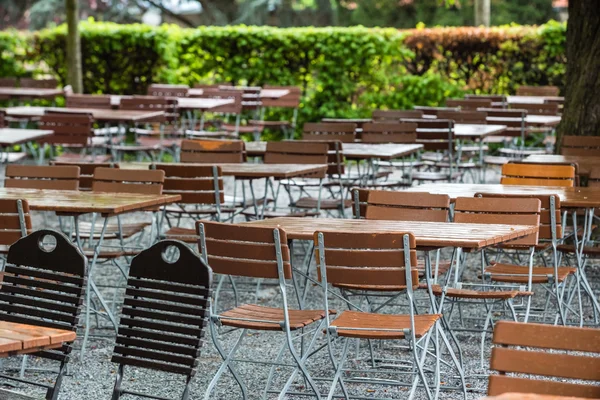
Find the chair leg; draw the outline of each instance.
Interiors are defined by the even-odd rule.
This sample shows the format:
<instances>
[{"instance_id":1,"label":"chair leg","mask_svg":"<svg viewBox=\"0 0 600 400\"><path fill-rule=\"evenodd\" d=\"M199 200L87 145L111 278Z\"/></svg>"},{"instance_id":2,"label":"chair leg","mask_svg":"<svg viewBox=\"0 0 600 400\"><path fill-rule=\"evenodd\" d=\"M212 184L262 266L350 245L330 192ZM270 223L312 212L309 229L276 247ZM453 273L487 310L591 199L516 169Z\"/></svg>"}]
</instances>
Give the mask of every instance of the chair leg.
<instances>
[{"instance_id":1,"label":"chair leg","mask_svg":"<svg viewBox=\"0 0 600 400\"><path fill-rule=\"evenodd\" d=\"M58 374L56 378L55 383L53 387L48 389L46 396L46 400L57 400L60 390L62 383L63 378L66 374L66 370L67 362L63 361L62 360L59 370Z\"/></svg>"},{"instance_id":2,"label":"chair leg","mask_svg":"<svg viewBox=\"0 0 600 400\"><path fill-rule=\"evenodd\" d=\"M333 354L332 341L329 337L329 341L328 345L330 357L335 370L334 378L333 378L330 390L328 394L327 400L333 399L335 392L336 387L338 382L339 382L341 388L345 398L348 399L349 395L346 388L342 378L343 368L344 362L346 361L350 340L348 339L344 339L344 345L340 359L337 362Z\"/></svg>"},{"instance_id":3,"label":"chair leg","mask_svg":"<svg viewBox=\"0 0 600 400\"><path fill-rule=\"evenodd\" d=\"M451 358L458 372L460 377L463 390L463 396L464 400L466 400L467 394L465 378L462 361L459 360L454 352L448 339L445 333L443 328L438 326L436 323L436 329L439 329L440 335L445 344L446 348L447 348Z\"/></svg>"},{"instance_id":4,"label":"chair leg","mask_svg":"<svg viewBox=\"0 0 600 400\"><path fill-rule=\"evenodd\" d=\"M124 365L120 364L117 371L117 375L115 381L115 383L111 400L119 400L122 392L121 391L121 386L123 377L124 369Z\"/></svg>"}]
</instances>

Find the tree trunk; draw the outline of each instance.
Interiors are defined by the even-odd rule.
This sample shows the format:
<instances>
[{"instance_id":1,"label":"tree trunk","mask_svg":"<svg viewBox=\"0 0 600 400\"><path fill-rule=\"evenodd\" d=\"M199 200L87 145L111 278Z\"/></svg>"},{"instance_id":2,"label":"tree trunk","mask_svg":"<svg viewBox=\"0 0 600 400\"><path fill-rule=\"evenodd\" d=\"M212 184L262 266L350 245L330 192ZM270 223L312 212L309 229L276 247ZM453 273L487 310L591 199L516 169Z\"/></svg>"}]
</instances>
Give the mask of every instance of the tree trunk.
<instances>
[{"instance_id":1,"label":"tree trunk","mask_svg":"<svg viewBox=\"0 0 600 400\"><path fill-rule=\"evenodd\" d=\"M557 131L557 151L560 147L560 139L563 135L600 136L600 8L597 0L571 0L568 7L569 19L567 27L567 38L566 42L567 62L565 97L565 103L561 122Z\"/></svg>"},{"instance_id":2,"label":"tree trunk","mask_svg":"<svg viewBox=\"0 0 600 400\"><path fill-rule=\"evenodd\" d=\"M67 81L69 85L71 85L74 93L82 93L83 89L82 78L81 48L80 43L80 37L78 28L79 18L79 13L78 0L66 0L66 16L68 28L67 39Z\"/></svg>"},{"instance_id":3,"label":"tree trunk","mask_svg":"<svg viewBox=\"0 0 600 400\"><path fill-rule=\"evenodd\" d=\"M475 0L475 26L480 26L482 25L486 27L490 27L490 15L491 11L490 0Z\"/></svg>"}]
</instances>

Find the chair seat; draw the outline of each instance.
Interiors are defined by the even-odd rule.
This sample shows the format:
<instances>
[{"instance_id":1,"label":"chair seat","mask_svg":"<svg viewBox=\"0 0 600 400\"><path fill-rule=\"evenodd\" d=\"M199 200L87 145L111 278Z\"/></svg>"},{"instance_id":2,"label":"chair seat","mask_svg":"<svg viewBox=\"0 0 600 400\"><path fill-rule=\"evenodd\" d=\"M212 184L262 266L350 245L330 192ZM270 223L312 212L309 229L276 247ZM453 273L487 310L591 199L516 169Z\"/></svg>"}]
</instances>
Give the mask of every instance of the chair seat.
<instances>
[{"instance_id":1,"label":"chair seat","mask_svg":"<svg viewBox=\"0 0 600 400\"><path fill-rule=\"evenodd\" d=\"M595 258L600 257L600 247L594 247L588 246L590 247L584 247L583 252L583 254L587 255L589 257ZM576 249L574 245L568 245L562 244L564 245L558 245L557 248L559 251L567 253L575 253Z\"/></svg>"},{"instance_id":2,"label":"chair seat","mask_svg":"<svg viewBox=\"0 0 600 400\"><path fill-rule=\"evenodd\" d=\"M246 304L220 314L219 318L222 325L248 329L275 331L282 331L281 325L284 318L283 309L250 304ZM290 322L290 330L302 329L316 321L322 320L325 316L324 310L293 310L288 310ZM231 318L249 319L260 320L260 322L250 321L243 321L232 319ZM335 314L335 311L330 311L330 314Z\"/></svg>"},{"instance_id":3,"label":"chair seat","mask_svg":"<svg viewBox=\"0 0 600 400\"><path fill-rule=\"evenodd\" d=\"M320 205L320 209L324 210L328 210L344 208L350 208L352 205L352 200L350 199L343 200L339 199L321 199ZM299 208L316 209L318 204L318 199L310 197L303 197L298 200L294 205L294 207Z\"/></svg>"},{"instance_id":4,"label":"chair seat","mask_svg":"<svg viewBox=\"0 0 600 400\"><path fill-rule=\"evenodd\" d=\"M337 328L337 334L340 336L356 338L387 339L402 339L406 336L403 330L411 328L410 315L366 313L357 311L344 311L330 325ZM424 315L415 315L415 331L414 333L417 338L423 337L435 324L440 318L441 314L426 314ZM360 328L359 330L345 329L343 328ZM388 329L378 331L377 329ZM394 331L389 331L389 329L394 329Z\"/></svg>"},{"instance_id":5,"label":"chair seat","mask_svg":"<svg viewBox=\"0 0 600 400\"><path fill-rule=\"evenodd\" d=\"M484 164L501 165L508 164L510 160L510 158L501 156L485 156L483 160Z\"/></svg>"},{"instance_id":6,"label":"chair seat","mask_svg":"<svg viewBox=\"0 0 600 400\"><path fill-rule=\"evenodd\" d=\"M498 263L490 266L485 269L485 273L491 275L490 279L498 282L517 283L524 284L528 283L528 267L516 265ZM554 276L554 268L550 267L533 267L532 274L532 283L548 283ZM558 267L558 281L561 282L565 280L570 274L574 274L576 272L576 268L566 267Z\"/></svg>"},{"instance_id":7,"label":"chair seat","mask_svg":"<svg viewBox=\"0 0 600 400\"><path fill-rule=\"evenodd\" d=\"M489 291L468 289L448 288L446 292L446 297L452 298L471 299L490 299L503 300L512 299L521 296L529 296L533 295L533 292L513 290L499 290L495 291L487 290ZM442 296L443 292L443 287L440 285L432 285L432 291L435 296Z\"/></svg>"},{"instance_id":8,"label":"chair seat","mask_svg":"<svg viewBox=\"0 0 600 400\"><path fill-rule=\"evenodd\" d=\"M146 227L151 225L151 222L140 222L136 223L127 223L121 224L121 229L123 238L128 238L144 230ZM90 237L92 225L91 222L83 221L79 223L80 238L86 239ZM107 225L104 237L107 239L118 237L119 228L119 224L107 224ZM94 227L94 239L98 239L103 226L103 220L96 220Z\"/></svg>"},{"instance_id":9,"label":"chair seat","mask_svg":"<svg viewBox=\"0 0 600 400\"><path fill-rule=\"evenodd\" d=\"M197 243L199 239L194 228L172 227L165 232L165 237L168 239L180 240L186 243Z\"/></svg>"}]
</instances>

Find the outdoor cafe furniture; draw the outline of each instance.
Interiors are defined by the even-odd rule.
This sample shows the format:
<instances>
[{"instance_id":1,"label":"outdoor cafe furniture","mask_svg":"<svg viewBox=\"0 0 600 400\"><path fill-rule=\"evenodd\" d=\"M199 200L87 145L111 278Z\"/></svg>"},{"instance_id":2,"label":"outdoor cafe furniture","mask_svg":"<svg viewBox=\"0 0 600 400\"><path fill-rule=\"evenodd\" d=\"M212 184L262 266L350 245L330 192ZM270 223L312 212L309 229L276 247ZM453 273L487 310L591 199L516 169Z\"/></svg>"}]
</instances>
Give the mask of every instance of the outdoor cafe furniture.
<instances>
[{"instance_id":1,"label":"outdoor cafe furniture","mask_svg":"<svg viewBox=\"0 0 600 400\"><path fill-rule=\"evenodd\" d=\"M52 135L55 131L47 129L24 129L10 128L6 128L0 128L0 148L2 149L2 153L0 156L0 162L5 163L10 163L17 162L27 157L27 153L23 152L12 152L8 151L16 145L24 144L35 156L36 152L34 148L31 144Z\"/></svg>"}]
</instances>

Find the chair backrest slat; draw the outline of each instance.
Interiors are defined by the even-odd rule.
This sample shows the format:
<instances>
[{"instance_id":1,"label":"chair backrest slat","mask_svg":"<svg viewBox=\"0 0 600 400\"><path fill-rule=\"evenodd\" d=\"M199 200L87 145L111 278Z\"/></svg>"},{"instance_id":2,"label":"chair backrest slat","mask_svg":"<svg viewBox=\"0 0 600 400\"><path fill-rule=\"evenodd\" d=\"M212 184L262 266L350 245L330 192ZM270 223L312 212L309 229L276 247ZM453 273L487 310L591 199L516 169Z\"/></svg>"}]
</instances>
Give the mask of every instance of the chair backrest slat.
<instances>
[{"instance_id":1,"label":"chair backrest slat","mask_svg":"<svg viewBox=\"0 0 600 400\"><path fill-rule=\"evenodd\" d=\"M87 146L90 138L93 134L93 119L91 115L83 113L69 113L58 112L54 113L47 113L41 117L37 127L40 129L45 129L54 131L53 135L47 136L39 140L39 142L53 144L65 144Z\"/></svg>"},{"instance_id":2,"label":"chair backrest slat","mask_svg":"<svg viewBox=\"0 0 600 400\"><path fill-rule=\"evenodd\" d=\"M417 124L417 143L423 144L425 151L447 151L451 153L453 152L455 136L454 133L454 121L445 119L402 119L401 122Z\"/></svg>"},{"instance_id":3,"label":"chair backrest slat","mask_svg":"<svg viewBox=\"0 0 600 400\"><path fill-rule=\"evenodd\" d=\"M305 123L303 127L303 140L320 141L329 141L333 140L340 141L344 143L351 143L355 141L357 125L354 123Z\"/></svg>"},{"instance_id":4,"label":"chair backrest slat","mask_svg":"<svg viewBox=\"0 0 600 400\"><path fill-rule=\"evenodd\" d=\"M502 173L501 184L516 185L560 186L565 187L574 187L576 175L574 166L568 165L532 164L527 164L509 163L502 166Z\"/></svg>"},{"instance_id":5,"label":"chair backrest slat","mask_svg":"<svg viewBox=\"0 0 600 400\"><path fill-rule=\"evenodd\" d=\"M79 185L80 171L79 166L38 166L10 164L6 168L4 185L8 188L26 188L41 189L64 190L78 190Z\"/></svg>"},{"instance_id":6,"label":"chair backrest slat","mask_svg":"<svg viewBox=\"0 0 600 400\"><path fill-rule=\"evenodd\" d=\"M77 94L73 94L66 97L66 107L71 108L80 108L84 109L88 108L95 109L112 109L111 96L107 95L93 95Z\"/></svg>"},{"instance_id":7,"label":"chair backrest slat","mask_svg":"<svg viewBox=\"0 0 600 400\"><path fill-rule=\"evenodd\" d=\"M482 111L475 111L475 109L465 109L467 110L455 111L440 111L437 118L442 119L452 120L456 123L475 124L487 124L487 113Z\"/></svg>"},{"instance_id":8,"label":"chair backrest slat","mask_svg":"<svg viewBox=\"0 0 600 400\"><path fill-rule=\"evenodd\" d=\"M32 224L30 212L27 200L22 200L2 199L0 202L0 245L11 245L25 235L31 233L32 229Z\"/></svg>"},{"instance_id":9,"label":"chair backrest slat","mask_svg":"<svg viewBox=\"0 0 600 400\"><path fill-rule=\"evenodd\" d=\"M164 179L164 171L160 170L129 170L110 168L96 168L94 172L92 187L92 191L97 192L135 193L161 195Z\"/></svg>"},{"instance_id":10,"label":"chair backrest slat","mask_svg":"<svg viewBox=\"0 0 600 400\"><path fill-rule=\"evenodd\" d=\"M182 165L166 164L153 164L150 169L161 170L165 172L163 191L164 194L180 195L181 199L178 204L219 205L224 202L224 185L220 168L215 166Z\"/></svg>"},{"instance_id":11,"label":"chair backrest slat","mask_svg":"<svg viewBox=\"0 0 600 400\"><path fill-rule=\"evenodd\" d=\"M424 193L412 193L392 191L362 189L354 188L353 194L355 217L360 218L380 220L423 221L438 222L447 222L449 214L450 204L450 200L449 196L436 194Z\"/></svg>"},{"instance_id":12,"label":"chair backrest slat","mask_svg":"<svg viewBox=\"0 0 600 400\"><path fill-rule=\"evenodd\" d=\"M420 119L423 115L423 111L417 110L374 110L372 113L372 118L374 122L398 122L401 118Z\"/></svg>"},{"instance_id":13,"label":"chair backrest slat","mask_svg":"<svg viewBox=\"0 0 600 400\"><path fill-rule=\"evenodd\" d=\"M66 161L62 162L52 162L52 165L59 166L72 166L79 167L80 171L79 178L79 191L88 191L92 189L93 178L94 172L96 168L119 168L119 165L114 163L99 163L79 162L75 162Z\"/></svg>"},{"instance_id":14,"label":"chair backrest slat","mask_svg":"<svg viewBox=\"0 0 600 400\"><path fill-rule=\"evenodd\" d=\"M561 155L572 156L600 156L600 137L594 136L571 136L567 135L562 137L562 140L560 150Z\"/></svg>"},{"instance_id":15,"label":"chair backrest slat","mask_svg":"<svg viewBox=\"0 0 600 400\"><path fill-rule=\"evenodd\" d=\"M555 103L538 103L540 104L532 103L511 103L510 106L511 109L522 109L527 110L529 115L546 115L559 116L559 105Z\"/></svg>"},{"instance_id":16,"label":"chair backrest slat","mask_svg":"<svg viewBox=\"0 0 600 400\"><path fill-rule=\"evenodd\" d=\"M477 108L492 107L492 100L478 98L480 99L467 98L469 99L450 99L446 100L446 106L451 108L458 107L463 110L476 110ZM443 118L439 114L438 112L438 117Z\"/></svg>"},{"instance_id":17,"label":"chair backrest slat","mask_svg":"<svg viewBox=\"0 0 600 400\"><path fill-rule=\"evenodd\" d=\"M523 85L517 88L516 93L519 96L558 96L560 89L556 86L533 86Z\"/></svg>"},{"instance_id":18,"label":"chair backrest slat","mask_svg":"<svg viewBox=\"0 0 600 400\"><path fill-rule=\"evenodd\" d=\"M0 77L0 87L17 87L17 78L15 77Z\"/></svg>"},{"instance_id":19,"label":"chair backrest slat","mask_svg":"<svg viewBox=\"0 0 600 400\"><path fill-rule=\"evenodd\" d=\"M246 161L245 146L243 140L183 140L181 144L181 151L180 160L184 163L241 163Z\"/></svg>"},{"instance_id":20,"label":"chair backrest slat","mask_svg":"<svg viewBox=\"0 0 600 400\"><path fill-rule=\"evenodd\" d=\"M265 89L288 90L289 93L279 98L275 98L261 97L262 107L294 108L298 108L301 100L302 94L302 90L300 87L292 86L276 86L266 85L262 88Z\"/></svg>"},{"instance_id":21,"label":"chair backrest slat","mask_svg":"<svg viewBox=\"0 0 600 400\"><path fill-rule=\"evenodd\" d=\"M189 88L187 85L160 84L153 84L148 87L147 91L147 95L151 96L166 97L187 97Z\"/></svg>"},{"instance_id":22,"label":"chair backrest slat","mask_svg":"<svg viewBox=\"0 0 600 400\"><path fill-rule=\"evenodd\" d=\"M363 124L361 138L363 143L398 143L405 144L416 143L417 137L416 131L417 127L417 123L385 122L378 122L376 123L367 123Z\"/></svg>"},{"instance_id":23,"label":"chair backrest slat","mask_svg":"<svg viewBox=\"0 0 600 400\"><path fill-rule=\"evenodd\" d=\"M21 78L20 78L20 86L24 88L52 89L57 88L58 84L57 80L53 78L47 79Z\"/></svg>"}]
</instances>

